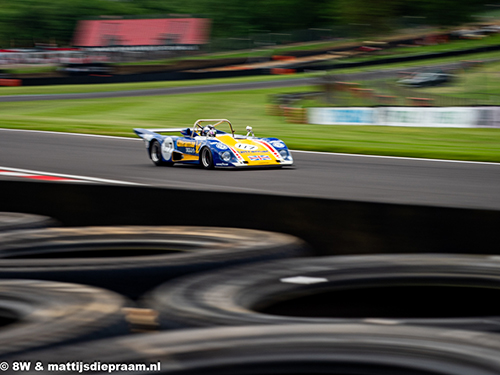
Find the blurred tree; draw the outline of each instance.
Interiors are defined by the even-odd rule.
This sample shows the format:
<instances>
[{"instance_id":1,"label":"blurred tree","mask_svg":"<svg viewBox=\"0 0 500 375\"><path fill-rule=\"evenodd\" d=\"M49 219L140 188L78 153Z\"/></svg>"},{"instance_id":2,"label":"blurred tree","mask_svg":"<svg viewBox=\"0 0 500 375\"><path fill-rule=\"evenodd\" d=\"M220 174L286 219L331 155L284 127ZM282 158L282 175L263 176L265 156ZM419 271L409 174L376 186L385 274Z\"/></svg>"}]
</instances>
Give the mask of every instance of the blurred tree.
<instances>
[{"instance_id":1,"label":"blurred tree","mask_svg":"<svg viewBox=\"0 0 500 375\"><path fill-rule=\"evenodd\" d=\"M308 1L298 0L255 0L252 5L251 14L252 25L256 28L269 30L275 32L311 28L329 24L326 10L328 6L333 1L329 0L312 0Z\"/></svg>"},{"instance_id":2,"label":"blurred tree","mask_svg":"<svg viewBox=\"0 0 500 375\"><path fill-rule=\"evenodd\" d=\"M103 15L119 15L123 16L150 13L151 9L141 8L140 2L130 1L88 0L47 0L43 1L35 0L19 0L13 1L0 0L0 43L5 46L12 44L19 46L30 46L37 42L49 42L55 40L60 44L69 44L78 20L90 17L97 17ZM165 11L169 8L159 6L154 9ZM158 3L160 1L149 0L149 4Z\"/></svg>"},{"instance_id":3,"label":"blurred tree","mask_svg":"<svg viewBox=\"0 0 500 375\"><path fill-rule=\"evenodd\" d=\"M386 33L404 16L423 16L426 23L434 25L451 25L469 21L475 9L484 9L484 4L478 0L297 0L255 0L251 1L231 0L82 0L0 0L0 46L30 46L34 43L55 41L59 44L70 44L78 20L103 15L137 16L144 15L188 14L212 19L212 35L216 37L243 37L266 30L270 32L288 32L292 30L350 25L351 31L360 34Z\"/></svg>"},{"instance_id":4,"label":"blurred tree","mask_svg":"<svg viewBox=\"0 0 500 375\"><path fill-rule=\"evenodd\" d=\"M394 25L393 21L397 16L400 4L403 0L337 0L338 9L336 13L342 23L349 25L351 30L355 35L376 34L387 32L392 29Z\"/></svg>"},{"instance_id":5,"label":"blurred tree","mask_svg":"<svg viewBox=\"0 0 500 375\"><path fill-rule=\"evenodd\" d=\"M458 1L454 0L413 0L408 2L409 4L418 15L425 17L428 24L436 26L446 26L457 25L472 21L473 17L474 11L481 8L485 1L471 0L462 0Z\"/></svg>"}]
</instances>

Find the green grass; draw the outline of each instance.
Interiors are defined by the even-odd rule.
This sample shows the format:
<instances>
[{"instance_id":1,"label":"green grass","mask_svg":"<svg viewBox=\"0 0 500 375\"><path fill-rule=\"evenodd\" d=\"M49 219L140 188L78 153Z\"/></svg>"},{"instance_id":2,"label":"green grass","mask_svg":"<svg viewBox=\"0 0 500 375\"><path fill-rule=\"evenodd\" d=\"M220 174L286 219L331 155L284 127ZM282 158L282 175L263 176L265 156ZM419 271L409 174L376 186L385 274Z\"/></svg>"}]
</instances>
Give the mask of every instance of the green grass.
<instances>
[{"instance_id":1,"label":"green grass","mask_svg":"<svg viewBox=\"0 0 500 375\"><path fill-rule=\"evenodd\" d=\"M409 105L404 97L425 97L433 99L435 106L500 105L500 61L491 61L472 68L454 70L454 77L451 82L439 86L416 88L407 88L399 86L397 82L399 78L385 79L377 79L366 81L356 81L362 88L372 88L377 95L393 95L399 98L393 105ZM361 98L354 96L349 92L339 91L334 94L335 102L330 106L376 106L381 104L372 98ZM304 101L299 104L306 107L312 107L322 105L313 101Z\"/></svg>"},{"instance_id":2,"label":"green grass","mask_svg":"<svg viewBox=\"0 0 500 375\"><path fill-rule=\"evenodd\" d=\"M191 126L197 118L227 118L231 120L238 133L242 134L246 125L253 126L256 136L276 136L282 138L292 149L416 157L500 162L500 129L455 129L387 127L379 126L323 126L286 123L283 117L266 115L265 108L269 94L284 92L283 89L255 90L199 94L122 98L0 103L1 118L0 127L9 128L85 133L134 137L132 130L135 126L145 128ZM286 92L303 91L304 87L285 89Z\"/></svg>"},{"instance_id":3,"label":"green grass","mask_svg":"<svg viewBox=\"0 0 500 375\"><path fill-rule=\"evenodd\" d=\"M474 99L484 104L500 105L500 62L493 62L467 72L458 72L456 78L450 85L423 88L418 92L447 96L455 98L461 98Z\"/></svg>"},{"instance_id":4,"label":"green grass","mask_svg":"<svg viewBox=\"0 0 500 375\"><path fill-rule=\"evenodd\" d=\"M36 66L30 66L22 67L11 69L6 69L7 73L12 74L20 74L39 73L43 73L52 72L56 71L57 67L57 66L52 65L48 65L38 66L34 65Z\"/></svg>"}]
</instances>

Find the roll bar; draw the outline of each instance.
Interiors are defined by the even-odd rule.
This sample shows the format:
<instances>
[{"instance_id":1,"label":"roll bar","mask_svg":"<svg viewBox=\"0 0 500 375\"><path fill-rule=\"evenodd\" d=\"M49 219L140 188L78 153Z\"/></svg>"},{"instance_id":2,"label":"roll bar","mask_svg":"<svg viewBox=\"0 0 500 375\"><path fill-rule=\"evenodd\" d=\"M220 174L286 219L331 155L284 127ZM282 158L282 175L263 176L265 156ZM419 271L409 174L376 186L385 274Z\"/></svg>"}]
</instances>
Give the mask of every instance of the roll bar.
<instances>
[{"instance_id":1,"label":"roll bar","mask_svg":"<svg viewBox=\"0 0 500 375\"><path fill-rule=\"evenodd\" d=\"M210 122L215 127L223 123L227 123L228 124L231 131L233 138L235 133L235 132L230 121L226 119L199 119L194 123L193 128L193 130L191 135L192 137L198 127L201 131L204 127L200 123L206 122Z\"/></svg>"}]
</instances>

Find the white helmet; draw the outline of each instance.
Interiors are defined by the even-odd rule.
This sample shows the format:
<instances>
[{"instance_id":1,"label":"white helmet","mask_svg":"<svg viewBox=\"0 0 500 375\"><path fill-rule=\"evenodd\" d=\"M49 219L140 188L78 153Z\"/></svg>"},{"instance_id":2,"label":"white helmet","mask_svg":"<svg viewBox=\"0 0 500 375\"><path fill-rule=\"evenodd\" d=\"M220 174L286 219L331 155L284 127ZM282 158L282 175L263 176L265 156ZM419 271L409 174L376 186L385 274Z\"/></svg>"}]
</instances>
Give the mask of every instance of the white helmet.
<instances>
[{"instance_id":1,"label":"white helmet","mask_svg":"<svg viewBox=\"0 0 500 375\"><path fill-rule=\"evenodd\" d=\"M208 125L204 127L202 131L202 135L209 137L215 137L216 135L216 130L214 126L212 125Z\"/></svg>"}]
</instances>

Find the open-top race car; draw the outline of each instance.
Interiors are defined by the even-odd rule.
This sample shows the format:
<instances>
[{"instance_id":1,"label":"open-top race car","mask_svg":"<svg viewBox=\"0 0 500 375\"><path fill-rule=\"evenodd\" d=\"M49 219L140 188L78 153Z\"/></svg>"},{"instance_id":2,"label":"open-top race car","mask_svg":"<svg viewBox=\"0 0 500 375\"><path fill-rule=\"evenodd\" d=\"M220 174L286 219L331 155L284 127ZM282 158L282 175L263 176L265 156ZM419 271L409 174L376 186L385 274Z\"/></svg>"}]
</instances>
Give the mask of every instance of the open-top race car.
<instances>
[{"instance_id":1,"label":"open-top race car","mask_svg":"<svg viewBox=\"0 0 500 375\"><path fill-rule=\"evenodd\" d=\"M173 165L174 163L199 164L205 169L235 167L278 167L292 165L293 161L291 154L284 142L276 138L259 138L254 136L252 128L248 126L246 136L236 135L230 121L223 119L200 119L195 122L192 128L143 129L139 128L134 129L135 133L144 140L149 156L155 165ZM160 133L180 133L180 135L164 134Z\"/></svg>"}]
</instances>

